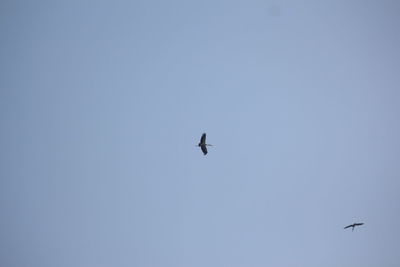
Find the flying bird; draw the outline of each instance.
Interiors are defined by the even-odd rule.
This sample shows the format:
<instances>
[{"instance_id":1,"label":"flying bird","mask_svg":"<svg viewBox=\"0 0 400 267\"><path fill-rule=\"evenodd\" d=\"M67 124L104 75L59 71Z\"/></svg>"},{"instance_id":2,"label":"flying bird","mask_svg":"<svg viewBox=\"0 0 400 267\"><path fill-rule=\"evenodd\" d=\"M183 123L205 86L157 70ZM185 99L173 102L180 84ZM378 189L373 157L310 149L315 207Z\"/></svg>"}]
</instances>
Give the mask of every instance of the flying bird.
<instances>
[{"instance_id":1,"label":"flying bird","mask_svg":"<svg viewBox=\"0 0 400 267\"><path fill-rule=\"evenodd\" d=\"M203 133L201 137L200 143L198 145L201 149L204 155L206 155L208 153L207 148L207 146L213 146L210 144L206 144L206 133Z\"/></svg>"},{"instance_id":2,"label":"flying bird","mask_svg":"<svg viewBox=\"0 0 400 267\"><path fill-rule=\"evenodd\" d=\"M356 226L360 226L364 224L365 223L354 223L350 225L349 225L343 228L346 229L352 227L352 231L354 231L354 229Z\"/></svg>"}]
</instances>

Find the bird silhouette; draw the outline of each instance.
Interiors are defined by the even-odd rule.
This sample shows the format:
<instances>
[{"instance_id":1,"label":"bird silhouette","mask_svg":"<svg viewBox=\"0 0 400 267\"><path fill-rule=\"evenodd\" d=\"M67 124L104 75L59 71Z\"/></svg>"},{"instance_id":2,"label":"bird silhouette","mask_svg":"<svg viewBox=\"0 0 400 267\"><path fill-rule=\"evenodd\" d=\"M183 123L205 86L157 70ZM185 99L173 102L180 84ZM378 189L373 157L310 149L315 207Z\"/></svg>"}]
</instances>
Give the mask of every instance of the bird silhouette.
<instances>
[{"instance_id":1,"label":"bird silhouette","mask_svg":"<svg viewBox=\"0 0 400 267\"><path fill-rule=\"evenodd\" d=\"M356 226L360 226L364 224L365 223L354 223L350 225L349 225L343 228L346 229L352 227L352 231L354 231L354 229Z\"/></svg>"},{"instance_id":2,"label":"bird silhouette","mask_svg":"<svg viewBox=\"0 0 400 267\"><path fill-rule=\"evenodd\" d=\"M210 144L206 144L206 133L203 133L201 137L200 143L198 145L201 149L204 155L206 155L208 153L207 148L207 146L213 146Z\"/></svg>"}]
</instances>

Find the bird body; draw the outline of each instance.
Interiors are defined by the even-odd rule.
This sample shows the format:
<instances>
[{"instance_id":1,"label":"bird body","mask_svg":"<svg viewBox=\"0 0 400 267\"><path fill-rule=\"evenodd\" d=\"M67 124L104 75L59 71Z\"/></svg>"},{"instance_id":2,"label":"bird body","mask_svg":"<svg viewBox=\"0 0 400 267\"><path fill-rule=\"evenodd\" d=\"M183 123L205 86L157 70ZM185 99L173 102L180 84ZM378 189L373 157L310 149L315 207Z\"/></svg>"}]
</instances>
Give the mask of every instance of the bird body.
<instances>
[{"instance_id":1,"label":"bird body","mask_svg":"<svg viewBox=\"0 0 400 267\"><path fill-rule=\"evenodd\" d=\"M365 223L354 223L350 225L349 225L343 228L346 229L352 227L352 231L354 231L354 229L356 226L360 226L364 224Z\"/></svg>"},{"instance_id":2,"label":"bird body","mask_svg":"<svg viewBox=\"0 0 400 267\"><path fill-rule=\"evenodd\" d=\"M207 148L207 146L213 146L210 144L206 144L206 133L203 133L201 137L201 139L198 145L201 149L204 155L206 155L208 153Z\"/></svg>"}]
</instances>

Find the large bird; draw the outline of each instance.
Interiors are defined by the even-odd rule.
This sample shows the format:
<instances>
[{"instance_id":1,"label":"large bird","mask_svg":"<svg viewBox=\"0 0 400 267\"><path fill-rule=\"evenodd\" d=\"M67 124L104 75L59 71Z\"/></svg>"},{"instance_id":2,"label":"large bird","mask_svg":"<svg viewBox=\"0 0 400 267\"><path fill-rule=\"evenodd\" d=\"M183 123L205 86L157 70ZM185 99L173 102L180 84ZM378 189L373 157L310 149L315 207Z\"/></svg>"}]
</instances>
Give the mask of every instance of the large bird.
<instances>
[{"instance_id":1,"label":"large bird","mask_svg":"<svg viewBox=\"0 0 400 267\"><path fill-rule=\"evenodd\" d=\"M354 223L350 225L349 225L343 228L346 229L352 227L352 231L354 231L354 229L356 226L360 226L364 224L365 223Z\"/></svg>"},{"instance_id":2,"label":"large bird","mask_svg":"<svg viewBox=\"0 0 400 267\"><path fill-rule=\"evenodd\" d=\"M201 149L204 155L206 155L208 153L207 148L207 146L213 146L210 144L206 144L206 133L203 133L201 137L200 143L198 145Z\"/></svg>"}]
</instances>

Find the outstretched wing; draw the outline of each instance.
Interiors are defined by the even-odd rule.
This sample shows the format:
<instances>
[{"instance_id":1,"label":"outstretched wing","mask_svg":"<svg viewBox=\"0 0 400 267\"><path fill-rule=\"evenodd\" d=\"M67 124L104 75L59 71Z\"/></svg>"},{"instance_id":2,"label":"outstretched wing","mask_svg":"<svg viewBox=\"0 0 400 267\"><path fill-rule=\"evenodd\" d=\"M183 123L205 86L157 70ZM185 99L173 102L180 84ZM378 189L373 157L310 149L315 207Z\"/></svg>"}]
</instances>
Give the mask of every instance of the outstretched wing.
<instances>
[{"instance_id":1,"label":"outstretched wing","mask_svg":"<svg viewBox=\"0 0 400 267\"><path fill-rule=\"evenodd\" d=\"M364 224L365 223L356 223L353 225L358 226L360 226Z\"/></svg>"},{"instance_id":2,"label":"outstretched wing","mask_svg":"<svg viewBox=\"0 0 400 267\"><path fill-rule=\"evenodd\" d=\"M203 133L201 137L200 143L203 144L205 144L206 140L206 133Z\"/></svg>"},{"instance_id":3,"label":"outstretched wing","mask_svg":"<svg viewBox=\"0 0 400 267\"><path fill-rule=\"evenodd\" d=\"M353 227L353 225L349 225L343 228L346 229L350 227Z\"/></svg>"},{"instance_id":4,"label":"outstretched wing","mask_svg":"<svg viewBox=\"0 0 400 267\"><path fill-rule=\"evenodd\" d=\"M208 152L206 146L207 145L203 145L202 144L201 149L204 155L206 155Z\"/></svg>"}]
</instances>

